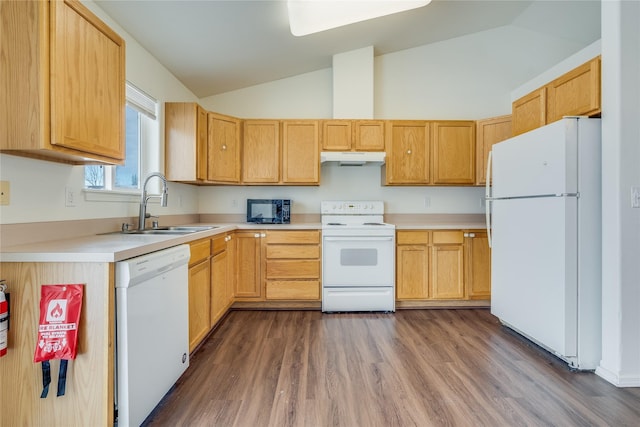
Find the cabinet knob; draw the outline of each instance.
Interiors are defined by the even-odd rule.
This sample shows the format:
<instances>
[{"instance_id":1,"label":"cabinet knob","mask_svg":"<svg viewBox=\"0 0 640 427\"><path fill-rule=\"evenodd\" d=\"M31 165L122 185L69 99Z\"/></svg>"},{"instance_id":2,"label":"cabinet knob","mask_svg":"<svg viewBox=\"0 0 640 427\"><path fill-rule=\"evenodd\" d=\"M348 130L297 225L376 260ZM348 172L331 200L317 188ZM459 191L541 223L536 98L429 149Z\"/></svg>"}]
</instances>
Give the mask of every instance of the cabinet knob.
<instances>
[{"instance_id":1,"label":"cabinet knob","mask_svg":"<svg viewBox=\"0 0 640 427\"><path fill-rule=\"evenodd\" d=\"M223 149L221 150L226 150L227 149L227 145L225 144L223 144L221 148Z\"/></svg>"},{"instance_id":2,"label":"cabinet knob","mask_svg":"<svg viewBox=\"0 0 640 427\"><path fill-rule=\"evenodd\" d=\"M469 233L469 237L474 238L475 238L475 233Z\"/></svg>"},{"instance_id":3,"label":"cabinet knob","mask_svg":"<svg viewBox=\"0 0 640 427\"><path fill-rule=\"evenodd\" d=\"M467 238L468 236L469 238L469 233L463 233L463 237Z\"/></svg>"},{"instance_id":4,"label":"cabinet knob","mask_svg":"<svg viewBox=\"0 0 640 427\"><path fill-rule=\"evenodd\" d=\"M266 233L261 233L260 237L264 237L262 238L266 237Z\"/></svg>"},{"instance_id":5,"label":"cabinet knob","mask_svg":"<svg viewBox=\"0 0 640 427\"><path fill-rule=\"evenodd\" d=\"M407 154L411 154L412 152L412 150L407 150Z\"/></svg>"},{"instance_id":6,"label":"cabinet knob","mask_svg":"<svg viewBox=\"0 0 640 427\"><path fill-rule=\"evenodd\" d=\"M260 237L260 233L255 233L254 236L255 238L259 238Z\"/></svg>"}]
</instances>

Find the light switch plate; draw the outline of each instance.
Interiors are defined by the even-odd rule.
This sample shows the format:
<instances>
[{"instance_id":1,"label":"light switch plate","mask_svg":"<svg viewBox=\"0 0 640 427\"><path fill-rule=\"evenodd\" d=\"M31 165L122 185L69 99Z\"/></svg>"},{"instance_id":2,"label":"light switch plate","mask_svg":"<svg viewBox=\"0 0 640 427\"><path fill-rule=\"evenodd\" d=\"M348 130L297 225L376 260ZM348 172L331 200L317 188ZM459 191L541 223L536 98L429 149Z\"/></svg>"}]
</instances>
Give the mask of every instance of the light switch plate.
<instances>
[{"instance_id":1,"label":"light switch plate","mask_svg":"<svg viewBox=\"0 0 640 427\"><path fill-rule=\"evenodd\" d=\"M10 203L10 182L8 181L0 181L0 205L9 205Z\"/></svg>"},{"instance_id":2,"label":"light switch plate","mask_svg":"<svg viewBox=\"0 0 640 427\"><path fill-rule=\"evenodd\" d=\"M76 194L73 188L67 186L66 188L65 186L65 206L68 207L75 207L76 205Z\"/></svg>"},{"instance_id":3,"label":"light switch plate","mask_svg":"<svg viewBox=\"0 0 640 427\"><path fill-rule=\"evenodd\" d=\"M640 187L631 187L631 207L634 208L640 208Z\"/></svg>"}]
</instances>

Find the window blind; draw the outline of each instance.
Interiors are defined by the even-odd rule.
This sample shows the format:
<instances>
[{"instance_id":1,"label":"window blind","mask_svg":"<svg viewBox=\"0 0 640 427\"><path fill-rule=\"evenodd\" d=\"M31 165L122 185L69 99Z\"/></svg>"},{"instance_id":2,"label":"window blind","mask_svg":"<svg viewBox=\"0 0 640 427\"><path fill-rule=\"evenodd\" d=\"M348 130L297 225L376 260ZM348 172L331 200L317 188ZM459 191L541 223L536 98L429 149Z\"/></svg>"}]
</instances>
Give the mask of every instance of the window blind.
<instances>
[{"instance_id":1,"label":"window blind","mask_svg":"<svg viewBox=\"0 0 640 427\"><path fill-rule=\"evenodd\" d=\"M127 104L138 111L154 120L157 118L157 101L146 93L129 82L126 82L126 100Z\"/></svg>"}]
</instances>

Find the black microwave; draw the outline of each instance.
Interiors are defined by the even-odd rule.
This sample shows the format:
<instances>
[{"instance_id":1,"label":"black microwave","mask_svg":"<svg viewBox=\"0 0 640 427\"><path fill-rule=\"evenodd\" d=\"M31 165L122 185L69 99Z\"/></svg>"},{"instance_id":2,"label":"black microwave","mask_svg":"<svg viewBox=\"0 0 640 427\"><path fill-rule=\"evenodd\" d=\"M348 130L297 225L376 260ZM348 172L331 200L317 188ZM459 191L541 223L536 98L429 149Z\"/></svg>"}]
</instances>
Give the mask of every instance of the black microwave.
<instances>
[{"instance_id":1,"label":"black microwave","mask_svg":"<svg viewBox=\"0 0 640 427\"><path fill-rule=\"evenodd\" d=\"M247 222L251 223L272 224L286 224L290 223L290 213L291 199L247 199Z\"/></svg>"}]
</instances>

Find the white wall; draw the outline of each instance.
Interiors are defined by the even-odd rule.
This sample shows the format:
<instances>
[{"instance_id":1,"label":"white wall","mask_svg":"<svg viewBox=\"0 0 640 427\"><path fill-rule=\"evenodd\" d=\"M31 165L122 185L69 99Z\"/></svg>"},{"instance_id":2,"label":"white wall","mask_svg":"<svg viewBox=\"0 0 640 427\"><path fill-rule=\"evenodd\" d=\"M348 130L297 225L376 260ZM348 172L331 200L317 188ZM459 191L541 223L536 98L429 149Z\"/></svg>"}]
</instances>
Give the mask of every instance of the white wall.
<instances>
[{"instance_id":1,"label":"white wall","mask_svg":"<svg viewBox=\"0 0 640 427\"><path fill-rule=\"evenodd\" d=\"M137 197L121 197L104 201L85 200L84 194L81 190L84 185L84 170L82 166L73 166L0 154L0 179L10 181L11 205L0 207L0 222L4 224L75 219L105 218L137 215L138 201ZM124 38L126 42L126 79L156 99L160 105L159 118L156 132L159 138L159 149L153 157L156 163L154 169L163 171L164 134L163 121L164 114L163 107L165 101L197 101L196 97L165 68L95 4L87 0L82 2ZM187 185L170 183L168 205L165 209L154 205L152 212L160 214L170 214L193 213L198 210L198 199L197 188ZM76 207L65 207L65 187L69 187L76 192Z\"/></svg>"},{"instance_id":2,"label":"white wall","mask_svg":"<svg viewBox=\"0 0 640 427\"><path fill-rule=\"evenodd\" d=\"M200 208L201 213L231 213L242 214L246 213L246 198L292 198L292 214L319 214L321 200L340 200L347 199L370 200L385 200L385 212L391 213L484 213L482 202L485 191L481 188L465 187L381 187L381 166L343 167L333 164L321 166L321 183L320 187L272 186L256 186L239 188L232 186L208 187L201 189ZM425 198L428 198L429 207L425 207Z\"/></svg>"},{"instance_id":3,"label":"white wall","mask_svg":"<svg viewBox=\"0 0 640 427\"><path fill-rule=\"evenodd\" d=\"M640 40L640 2L632 1L609 0L602 3L602 71L603 179L603 217L602 326L602 359L596 373L618 386L640 386L640 209L631 207L631 187L640 187Z\"/></svg>"}]
</instances>

